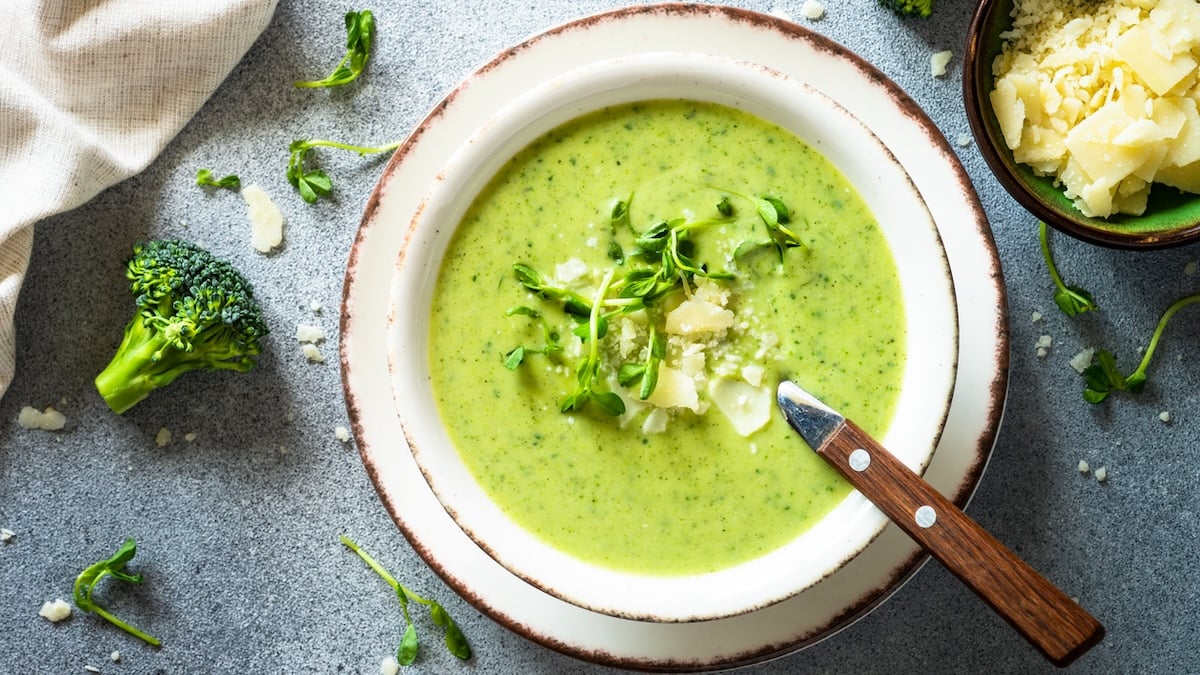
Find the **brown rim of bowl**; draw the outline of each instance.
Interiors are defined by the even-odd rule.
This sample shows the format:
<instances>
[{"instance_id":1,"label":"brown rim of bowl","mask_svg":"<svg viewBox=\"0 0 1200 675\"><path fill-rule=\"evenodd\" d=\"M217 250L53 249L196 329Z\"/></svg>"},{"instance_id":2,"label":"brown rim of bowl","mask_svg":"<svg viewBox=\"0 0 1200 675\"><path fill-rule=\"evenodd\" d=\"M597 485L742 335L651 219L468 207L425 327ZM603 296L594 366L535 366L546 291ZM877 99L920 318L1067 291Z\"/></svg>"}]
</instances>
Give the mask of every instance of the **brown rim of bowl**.
<instances>
[{"instance_id":1,"label":"brown rim of bowl","mask_svg":"<svg viewBox=\"0 0 1200 675\"><path fill-rule=\"evenodd\" d=\"M1200 239L1200 221L1188 227L1148 232L1122 232L1093 227L1085 216L1065 213L1028 188L1014 172L1011 155L1007 155L1003 139L998 137L988 123L990 111L989 91L983 90L991 84L990 70L992 57L982 40L986 30L1011 11L1013 0L982 0L974 12L969 25L964 52L962 82L965 111L979 150L995 177L1012 197L1034 216L1060 231L1082 241L1110 248L1140 250L1162 249L1192 243Z\"/></svg>"}]
</instances>

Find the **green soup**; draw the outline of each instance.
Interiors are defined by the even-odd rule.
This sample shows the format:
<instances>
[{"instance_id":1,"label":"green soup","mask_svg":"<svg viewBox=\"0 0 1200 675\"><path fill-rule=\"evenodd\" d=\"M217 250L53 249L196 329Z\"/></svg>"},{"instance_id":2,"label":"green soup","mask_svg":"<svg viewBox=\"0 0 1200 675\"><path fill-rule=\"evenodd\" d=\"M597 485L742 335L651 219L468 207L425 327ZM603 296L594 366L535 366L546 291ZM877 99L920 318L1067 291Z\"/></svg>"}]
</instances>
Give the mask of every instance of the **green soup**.
<instances>
[{"instance_id":1,"label":"green soup","mask_svg":"<svg viewBox=\"0 0 1200 675\"><path fill-rule=\"evenodd\" d=\"M444 421L465 463L495 502L517 522L559 550L610 568L662 576L719 570L770 552L802 533L847 495L850 487L794 434L772 404L775 385L784 377L793 378L874 434L883 433L891 418L903 373L905 330L898 277L889 250L872 214L846 179L817 152L789 132L740 110L709 103L663 100L616 106L577 119L543 136L506 163L470 206L445 255L434 293L429 356L433 386ZM556 302L537 297L518 282L512 265L521 262L549 277L564 277L587 298L608 269L620 277L641 263L631 253L637 232L669 219L714 221L691 236L691 255L710 270L730 271L735 279L698 283L664 301L664 312L702 287L721 290L734 323L718 334L671 340L662 366L692 373L700 409L639 407L636 384L626 414L616 418L595 404L563 414L559 407L577 386L576 368L591 347L571 332L579 324ZM745 437L710 400L710 385L733 380L770 394L770 421ZM767 195L785 202L801 246L784 250L757 245L770 240L756 200ZM636 317L610 320L603 344L602 386L615 388L616 363L642 359L647 349L621 354L621 334L637 328ZM547 340L540 320L505 311L518 305L536 309L566 349L548 354L535 353ZM629 224L613 224L610 217L617 199L629 205ZM524 361L510 371L504 359L519 345L527 345ZM668 421L661 432L646 423L651 414ZM715 212L721 198L734 207L730 216ZM743 257L737 247L748 241L752 250ZM696 373L696 349L705 354Z\"/></svg>"}]
</instances>

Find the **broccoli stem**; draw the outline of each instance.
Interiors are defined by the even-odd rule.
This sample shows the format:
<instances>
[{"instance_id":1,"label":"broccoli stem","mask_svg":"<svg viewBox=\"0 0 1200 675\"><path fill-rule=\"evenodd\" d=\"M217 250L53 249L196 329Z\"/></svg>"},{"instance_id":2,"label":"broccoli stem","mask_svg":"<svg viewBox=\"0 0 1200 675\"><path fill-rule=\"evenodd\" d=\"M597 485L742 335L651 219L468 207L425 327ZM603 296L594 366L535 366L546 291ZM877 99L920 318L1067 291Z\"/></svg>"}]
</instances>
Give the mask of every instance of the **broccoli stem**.
<instances>
[{"instance_id":1,"label":"broccoli stem","mask_svg":"<svg viewBox=\"0 0 1200 675\"><path fill-rule=\"evenodd\" d=\"M121 414L139 402L156 389L166 386L183 373L200 368L246 371L253 365L253 361L243 358L227 348L223 348L221 340L205 339L213 330L204 331L195 338L196 346L191 352L176 348L166 332L148 327L142 315L138 314L127 324L124 336L112 360L95 379L97 390L115 413Z\"/></svg>"},{"instance_id":2,"label":"broccoli stem","mask_svg":"<svg viewBox=\"0 0 1200 675\"><path fill-rule=\"evenodd\" d=\"M97 389L111 409L118 414L123 413L147 396L151 392L162 385L157 374L157 369L148 367L156 360L155 356L168 347L168 343L159 332L148 330L144 324L143 317L138 313L126 326L123 338L112 360L95 379Z\"/></svg>"}]
</instances>

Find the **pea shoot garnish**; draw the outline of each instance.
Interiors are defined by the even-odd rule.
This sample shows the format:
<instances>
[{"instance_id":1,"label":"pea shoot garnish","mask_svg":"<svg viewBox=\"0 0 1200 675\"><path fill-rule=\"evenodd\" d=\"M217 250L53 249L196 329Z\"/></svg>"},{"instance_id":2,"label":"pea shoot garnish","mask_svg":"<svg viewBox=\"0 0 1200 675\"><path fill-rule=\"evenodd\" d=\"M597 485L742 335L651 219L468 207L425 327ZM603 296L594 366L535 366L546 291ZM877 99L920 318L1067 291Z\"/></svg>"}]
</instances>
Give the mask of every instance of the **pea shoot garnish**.
<instances>
[{"instance_id":1,"label":"pea shoot garnish","mask_svg":"<svg viewBox=\"0 0 1200 675\"><path fill-rule=\"evenodd\" d=\"M590 401L609 415L618 416L626 411L625 401L617 393L603 389L604 361L600 342L607 336L610 321L616 317L644 311L647 335L643 357L615 366L616 381L623 387L636 388L639 399L648 400L657 387L659 372L668 352L662 304L667 297L689 292L698 279L721 281L736 279L731 271L710 269L707 264L698 262L693 234L705 228L732 222L737 217L732 200L726 195L715 205L713 216L705 218L682 217L655 222L641 231L631 224L631 197L615 202L609 213L609 228L613 238L608 256L616 264L607 270L591 298L569 288L556 286L531 266L519 262L512 266L518 282L538 297L558 307L566 315L578 323L572 333L582 341L583 357L576 367L576 386L559 405L562 413L582 410ZM784 251L801 245L798 235L784 225L791 222L789 209L780 198L750 199L769 236L766 240L741 243L734 257L753 248L774 248L783 262ZM558 336L541 312L521 304L508 310L507 316L523 315L542 322L543 348L519 346L503 354L504 367L515 371L531 353L555 356L564 351ZM633 237L632 250L626 252L617 239L622 234Z\"/></svg>"},{"instance_id":2,"label":"pea shoot garnish","mask_svg":"<svg viewBox=\"0 0 1200 675\"><path fill-rule=\"evenodd\" d=\"M1055 303L1064 314L1071 316L1097 310L1098 306L1089 292L1076 286L1069 286L1064 283L1055 264L1050 249L1048 227L1045 222L1039 222L1039 237L1042 254L1049 273L1056 289L1054 296Z\"/></svg>"},{"instance_id":3,"label":"pea shoot garnish","mask_svg":"<svg viewBox=\"0 0 1200 675\"><path fill-rule=\"evenodd\" d=\"M1146 382L1148 368L1166 326L1170 319L1182 308L1200 301L1200 293L1178 299L1164 312L1157 325L1147 348L1137 368L1127 376L1121 373L1116 363L1116 359L1108 350L1098 350L1094 355L1094 362L1084 370L1086 384L1083 396L1085 400L1091 403L1101 403L1112 391L1128 391L1134 394L1140 393Z\"/></svg>"},{"instance_id":4,"label":"pea shoot garnish","mask_svg":"<svg viewBox=\"0 0 1200 675\"><path fill-rule=\"evenodd\" d=\"M328 147L356 152L361 156L392 151L399 147L399 142L376 147L351 145L329 140L302 140L294 140L289 146L289 160L287 170L287 179L297 190L304 201L311 204L332 192L332 181L320 168L305 169L306 157L309 151L317 147Z\"/></svg>"},{"instance_id":5,"label":"pea shoot garnish","mask_svg":"<svg viewBox=\"0 0 1200 675\"><path fill-rule=\"evenodd\" d=\"M322 79L310 81L298 81L294 83L297 88L325 88L343 85L353 81L363 72L370 56L375 34L375 22L372 12L368 10L347 12L344 19L347 33L346 46L346 53L329 75Z\"/></svg>"},{"instance_id":6,"label":"pea shoot garnish","mask_svg":"<svg viewBox=\"0 0 1200 675\"><path fill-rule=\"evenodd\" d=\"M159 640L111 614L93 600L92 596L96 586L104 577L109 576L131 583L142 583L142 575L133 575L125 572L125 565L136 555L136 544L134 538L128 538L111 557L89 566L80 573L75 582L73 592L74 603L80 610L96 614L130 634L136 636L150 645L157 646L161 644Z\"/></svg>"},{"instance_id":7,"label":"pea shoot garnish","mask_svg":"<svg viewBox=\"0 0 1200 675\"><path fill-rule=\"evenodd\" d=\"M415 625L412 620L409 609L409 600L428 607L433 623L443 631L445 645L451 654L460 659L467 660L472 654L469 644L460 629L440 604L433 600L422 597L402 585L372 557L343 534L340 538L341 543L354 552L394 590L399 601L405 622L405 630L398 648L396 658L400 665L411 665L417 657L419 644Z\"/></svg>"},{"instance_id":8,"label":"pea shoot garnish","mask_svg":"<svg viewBox=\"0 0 1200 675\"><path fill-rule=\"evenodd\" d=\"M197 186L221 188L236 190L240 189L241 184L238 176L234 174L230 174L218 179L208 168L202 168L197 171L196 182Z\"/></svg>"}]
</instances>

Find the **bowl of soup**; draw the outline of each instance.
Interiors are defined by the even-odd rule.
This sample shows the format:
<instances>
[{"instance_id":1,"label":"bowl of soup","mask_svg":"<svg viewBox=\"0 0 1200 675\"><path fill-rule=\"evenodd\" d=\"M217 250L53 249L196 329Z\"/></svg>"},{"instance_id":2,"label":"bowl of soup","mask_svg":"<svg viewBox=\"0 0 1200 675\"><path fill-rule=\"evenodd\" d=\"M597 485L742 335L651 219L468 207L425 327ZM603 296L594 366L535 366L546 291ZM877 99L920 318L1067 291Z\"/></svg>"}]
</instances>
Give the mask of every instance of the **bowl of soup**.
<instances>
[{"instance_id":1,"label":"bowl of soup","mask_svg":"<svg viewBox=\"0 0 1200 675\"><path fill-rule=\"evenodd\" d=\"M452 154L412 220L392 278L388 346L391 386L405 441L426 481L453 522L507 571L560 600L600 614L652 622L698 622L745 614L793 596L839 570L881 533L887 519L795 436L773 404L776 385L792 378L876 436L911 469L920 473L933 455L949 409L955 379L958 331L954 285L936 225L912 180L881 141L842 106L802 82L755 63L689 52L653 52L591 63L531 88L501 109Z\"/></svg>"}]
</instances>

